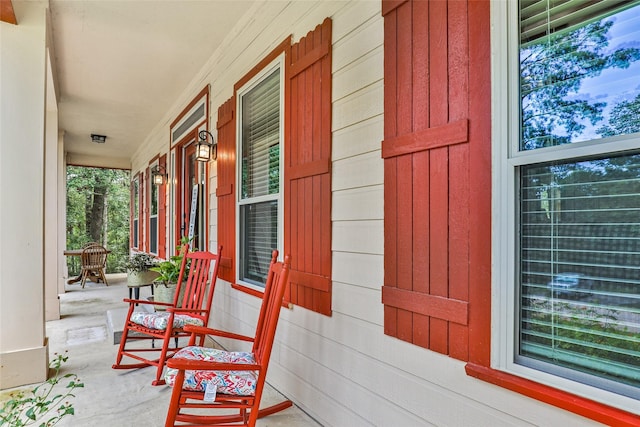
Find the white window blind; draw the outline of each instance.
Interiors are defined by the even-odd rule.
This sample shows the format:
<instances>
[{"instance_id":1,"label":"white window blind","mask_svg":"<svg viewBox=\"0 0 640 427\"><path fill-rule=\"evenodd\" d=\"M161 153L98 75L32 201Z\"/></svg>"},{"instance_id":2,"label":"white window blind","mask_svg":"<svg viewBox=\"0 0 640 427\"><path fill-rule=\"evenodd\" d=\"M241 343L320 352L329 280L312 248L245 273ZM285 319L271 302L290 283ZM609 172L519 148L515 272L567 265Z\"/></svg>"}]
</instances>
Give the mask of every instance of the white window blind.
<instances>
[{"instance_id":1,"label":"white window blind","mask_svg":"<svg viewBox=\"0 0 640 427\"><path fill-rule=\"evenodd\" d=\"M278 247L278 230L280 178L280 71L278 68L241 96L241 166L240 222L240 279L260 285L265 283L272 251Z\"/></svg>"},{"instance_id":2,"label":"white window blind","mask_svg":"<svg viewBox=\"0 0 640 427\"><path fill-rule=\"evenodd\" d=\"M620 11L637 5L639 1L619 0L520 0L520 26L521 42L525 44L553 34L570 31L591 22L602 19Z\"/></svg>"},{"instance_id":3,"label":"white window blind","mask_svg":"<svg viewBox=\"0 0 640 427\"><path fill-rule=\"evenodd\" d=\"M546 370L577 380L584 374L596 377L588 381L633 397L640 397L640 247L640 155L636 154L570 163L550 163L522 168L520 214L521 325L519 355L553 365Z\"/></svg>"}]
</instances>

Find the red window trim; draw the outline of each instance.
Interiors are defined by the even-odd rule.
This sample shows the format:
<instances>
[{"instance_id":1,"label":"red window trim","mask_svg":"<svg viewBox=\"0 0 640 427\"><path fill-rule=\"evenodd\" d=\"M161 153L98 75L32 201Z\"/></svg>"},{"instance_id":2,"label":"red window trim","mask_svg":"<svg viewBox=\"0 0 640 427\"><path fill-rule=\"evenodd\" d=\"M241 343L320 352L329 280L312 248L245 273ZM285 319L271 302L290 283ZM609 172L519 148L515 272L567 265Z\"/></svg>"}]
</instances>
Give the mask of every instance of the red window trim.
<instances>
[{"instance_id":1,"label":"red window trim","mask_svg":"<svg viewBox=\"0 0 640 427\"><path fill-rule=\"evenodd\" d=\"M566 410L593 420L609 425L633 427L640 425L640 416L567 392L511 374L473 363L468 363L465 367L467 375L498 386Z\"/></svg>"},{"instance_id":2,"label":"red window trim","mask_svg":"<svg viewBox=\"0 0 640 427\"><path fill-rule=\"evenodd\" d=\"M262 292L244 285L235 283L231 284L232 289L234 289L247 294L260 298L262 298L264 294L263 290Z\"/></svg>"},{"instance_id":3,"label":"red window trim","mask_svg":"<svg viewBox=\"0 0 640 427\"><path fill-rule=\"evenodd\" d=\"M258 298L262 299L265 293L241 284L231 283L231 288L236 290ZM282 303L282 307L292 309L293 304L285 300Z\"/></svg>"},{"instance_id":4,"label":"red window trim","mask_svg":"<svg viewBox=\"0 0 640 427\"><path fill-rule=\"evenodd\" d=\"M183 163L182 148L189 142L193 140L198 140L198 131L202 129L210 130L209 120L210 114L209 107L210 85L206 85L177 116L170 125L169 130L169 152L175 153L175 195L174 206L175 212L174 237L176 242L179 242L183 236L181 230L181 220L184 208L182 204L183 176ZM173 131L175 126L183 119L193 106L200 102L204 97L205 112L204 119L193 125L192 129L184 134L176 141L173 140ZM204 166L205 176L205 193L209 192L210 161ZM209 242L209 215L204 215L205 242ZM204 211L209 212L209 196L204 198Z\"/></svg>"}]
</instances>

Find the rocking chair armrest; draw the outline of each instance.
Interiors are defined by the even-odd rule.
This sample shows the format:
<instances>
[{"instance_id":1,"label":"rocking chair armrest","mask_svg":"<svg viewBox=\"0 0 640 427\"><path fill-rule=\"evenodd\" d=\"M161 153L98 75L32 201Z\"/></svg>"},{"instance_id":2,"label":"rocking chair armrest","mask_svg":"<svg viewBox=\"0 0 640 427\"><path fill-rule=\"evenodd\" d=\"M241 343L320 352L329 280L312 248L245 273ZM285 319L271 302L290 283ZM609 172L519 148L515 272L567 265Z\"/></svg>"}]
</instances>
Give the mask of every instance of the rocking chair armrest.
<instances>
[{"instance_id":1,"label":"rocking chair armrest","mask_svg":"<svg viewBox=\"0 0 640 427\"><path fill-rule=\"evenodd\" d=\"M159 305L162 306L173 307L173 303L154 302L146 300L142 300L125 298L123 300L125 303L134 304Z\"/></svg>"},{"instance_id":2,"label":"rocking chair armrest","mask_svg":"<svg viewBox=\"0 0 640 427\"><path fill-rule=\"evenodd\" d=\"M173 357L167 360L166 365L170 368L181 370L199 370L222 371L254 371L262 369L261 365L257 364L251 364L223 362L207 361L185 359Z\"/></svg>"},{"instance_id":3,"label":"rocking chair armrest","mask_svg":"<svg viewBox=\"0 0 640 427\"><path fill-rule=\"evenodd\" d=\"M187 332L192 333L192 335L210 335L233 339L242 341L253 342L255 338L247 336L230 332L219 330L201 326L191 325L189 324L184 326L184 331Z\"/></svg>"},{"instance_id":4,"label":"rocking chair armrest","mask_svg":"<svg viewBox=\"0 0 640 427\"><path fill-rule=\"evenodd\" d=\"M209 311L210 310L202 309L189 309L177 308L172 306L166 310L177 314L186 313L205 313Z\"/></svg>"}]
</instances>

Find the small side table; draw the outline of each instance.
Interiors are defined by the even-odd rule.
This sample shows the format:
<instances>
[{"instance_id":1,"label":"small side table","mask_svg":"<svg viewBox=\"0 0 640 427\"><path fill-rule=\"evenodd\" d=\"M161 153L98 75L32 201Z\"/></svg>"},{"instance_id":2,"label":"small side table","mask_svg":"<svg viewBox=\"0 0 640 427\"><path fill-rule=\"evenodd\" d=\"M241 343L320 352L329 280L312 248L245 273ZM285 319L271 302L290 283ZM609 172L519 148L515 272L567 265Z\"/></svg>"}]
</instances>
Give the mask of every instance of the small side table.
<instances>
[{"instance_id":1,"label":"small side table","mask_svg":"<svg viewBox=\"0 0 640 427\"><path fill-rule=\"evenodd\" d=\"M132 299L132 291L135 296L134 300L135 299L140 299L140 288L148 286L152 287L151 288L151 293L152 297L154 294L154 290L153 283L145 283L147 284L133 285L127 285L129 290L129 299Z\"/></svg>"}]
</instances>

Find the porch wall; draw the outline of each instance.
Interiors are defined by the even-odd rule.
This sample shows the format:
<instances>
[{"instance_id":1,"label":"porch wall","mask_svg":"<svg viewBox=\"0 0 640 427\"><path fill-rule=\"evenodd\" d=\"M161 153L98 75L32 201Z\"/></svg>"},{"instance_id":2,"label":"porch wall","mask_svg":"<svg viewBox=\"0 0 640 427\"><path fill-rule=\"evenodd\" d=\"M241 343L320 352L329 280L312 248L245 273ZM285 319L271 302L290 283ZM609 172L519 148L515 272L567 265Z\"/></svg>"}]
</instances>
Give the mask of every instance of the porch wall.
<instances>
[{"instance_id":1,"label":"porch wall","mask_svg":"<svg viewBox=\"0 0 640 427\"><path fill-rule=\"evenodd\" d=\"M210 128L215 129L217 107L233 94L233 85L290 33L296 42L329 15L333 20L333 117L332 188L333 313L330 318L298 307L282 310L269 376L269 382L325 426L377 425L382 426L439 425L458 426L573 425L590 425L589 421L564 411L466 376L464 363L384 335L381 290L383 279L383 163L379 147L383 137L383 24L379 1L335 2L260 2L229 37L175 104L174 108L156 128L134 159L134 171L144 169L152 156L168 152L169 123L207 83L211 85ZM228 283L219 281L216 291L212 326L252 335L259 308L259 299L232 289ZM217 248L217 223L215 162L211 162L209 188L209 248Z\"/></svg>"}]
</instances>

